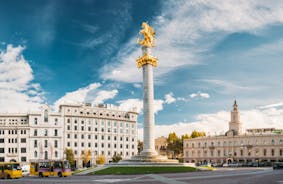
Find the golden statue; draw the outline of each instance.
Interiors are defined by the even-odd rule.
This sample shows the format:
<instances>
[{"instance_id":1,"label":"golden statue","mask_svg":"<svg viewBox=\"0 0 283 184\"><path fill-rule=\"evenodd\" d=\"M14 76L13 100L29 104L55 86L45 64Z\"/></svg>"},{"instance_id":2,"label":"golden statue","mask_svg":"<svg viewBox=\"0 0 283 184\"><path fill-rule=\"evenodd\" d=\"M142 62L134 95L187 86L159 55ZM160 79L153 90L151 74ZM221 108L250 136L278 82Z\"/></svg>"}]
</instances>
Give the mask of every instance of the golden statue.
<instances>
[{"instance_id":1,"label":"golden statue","mask_svg":"<svg viewBox=\"0 0 283 184\"><path fill-rule=\"evenodd\" d=\"M145 22L142 23L142 28L139 33L143 35L144 39L142 40L141 41L138 37L137 43L143 46L150 47L154 47L155 45L154 40L155 42L154 35L155 37L155 33L154 29Z\"/></svg>"}]
</instances>

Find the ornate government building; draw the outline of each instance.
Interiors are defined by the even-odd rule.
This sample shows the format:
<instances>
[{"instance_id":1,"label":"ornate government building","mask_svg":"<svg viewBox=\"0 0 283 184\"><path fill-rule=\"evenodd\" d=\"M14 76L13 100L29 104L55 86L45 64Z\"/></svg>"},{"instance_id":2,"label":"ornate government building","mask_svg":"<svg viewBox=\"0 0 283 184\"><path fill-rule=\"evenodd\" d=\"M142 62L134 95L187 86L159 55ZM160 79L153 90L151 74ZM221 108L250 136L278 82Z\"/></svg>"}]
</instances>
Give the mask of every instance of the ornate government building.
<instances>
[{"instance_id":1,"label":"ornate government building","mask_svg":"<svg viewBox=\"0 0 283 184\"><path fill-rule=\"evenodd\" d=\"M238 109L237 103L235 100L231 114L231 120L229 123L229 129L225 135L202 137L192 139L188 139L184 140L184 162L197 163L231 163L235 162L240 163L250 163L254 162L258 163L263 162L268 162L283 161L283 131L272 128L254 129L248 129L244 133L240 119L240 115Z\"/></svg>"},{"instance_id":2,"label":"ornate government building","mask_svg":"<svg viewBox=\"0 0 283 184\"><path fill-rule=\"evenodd\" d=\"M84 151L91 150L91 159L90 164L95 164L95 158L99 155L105 155L107 161L111 160L112 156L119 153L125 159L137 154L137 120L138 114L135 110L126 112L120 110L116 107L109 105L100 105L92 108L90 104L83 105L61 105L58 112L52 112L48 106L44 106L40 112L29 113L25 114L0 114L0 162L7 162L12 160L22 162L23 164L27 163L31 160L40 159L61 159L65 158L64 152L65 148L71 148L74 152L76 162L78 166L82 166L82 156Z\"/></svg>"}]
</instances>

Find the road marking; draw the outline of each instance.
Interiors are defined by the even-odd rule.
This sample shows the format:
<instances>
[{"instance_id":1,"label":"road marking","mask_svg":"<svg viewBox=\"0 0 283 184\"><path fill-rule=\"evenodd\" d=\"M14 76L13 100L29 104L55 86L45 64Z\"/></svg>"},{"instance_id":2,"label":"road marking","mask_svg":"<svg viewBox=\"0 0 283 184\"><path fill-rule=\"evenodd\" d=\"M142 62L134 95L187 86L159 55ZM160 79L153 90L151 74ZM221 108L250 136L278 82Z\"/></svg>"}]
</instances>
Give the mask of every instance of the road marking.
<instances>
[{"instance_id":1,"label":"road marking","mask_svg":"<svg viewBox=\"0 0 283 184\"><path fill-rule=\"evenodd\" d=\"M163 183L170 184L187 184L187 183L175 180L170 178L164 177L160 175L150 174L152 175L148 175L158 181L159 181Z\"/></svg>"},{"instance_id":2,"label":"road marking","mask_svg":"<svg viewBox=\"0 0 283 184\"><path fill-rule=\"evenodd\" d=\"M109 183L122 182L126 182L140 179L146 176L147 175L145 175L138 177L134 178L124 179L118 179L120 178L116 179L105 179L93 180L91 181L105 183Z\"/></svg>"}]
</instances>

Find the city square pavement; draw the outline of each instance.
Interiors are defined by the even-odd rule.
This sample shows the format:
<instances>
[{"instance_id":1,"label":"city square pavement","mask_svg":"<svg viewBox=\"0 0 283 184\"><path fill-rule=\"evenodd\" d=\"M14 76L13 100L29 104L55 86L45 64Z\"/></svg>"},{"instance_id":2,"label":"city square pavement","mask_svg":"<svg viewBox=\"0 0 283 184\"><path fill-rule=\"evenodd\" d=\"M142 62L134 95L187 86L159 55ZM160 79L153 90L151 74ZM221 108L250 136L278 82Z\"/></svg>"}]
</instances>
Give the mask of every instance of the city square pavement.
<instances>
[{"instance_id":1,"label":"city square pavement","mask_svg":"<svg viewBox=\"0 0 283 184\"><path fill-rule=\"evenodd\" d=\"M137 175L95 175L73 176L68 177L64 178L50 177L46 178L30 177L25 177L20 179L14 180L0 180L0 184L31 184L35 183L46 184L61 184L72 183L70 184L79 183L77 184L96 183L100 184L107 183L116 183L120 184L124 183L145 184L143 183L162 184L162 183L169 184L227 184L225 183L234 184L238 184L242 183L249 184L278 184L283 183L283 170L273 170L270 168L220 168L212 172L208 171L184 173L153 174Z\"/></svg>"}]
</instances>

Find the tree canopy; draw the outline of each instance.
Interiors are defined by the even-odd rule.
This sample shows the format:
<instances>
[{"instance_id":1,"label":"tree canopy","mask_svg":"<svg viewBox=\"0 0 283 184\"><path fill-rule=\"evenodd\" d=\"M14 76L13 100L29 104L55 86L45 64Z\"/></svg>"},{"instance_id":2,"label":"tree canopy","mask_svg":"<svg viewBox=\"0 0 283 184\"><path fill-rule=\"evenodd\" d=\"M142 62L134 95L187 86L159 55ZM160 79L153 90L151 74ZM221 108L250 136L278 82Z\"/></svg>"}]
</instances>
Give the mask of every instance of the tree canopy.
<instances>
[{"instance_id":1,"label":"tree canopy","mask_svg":"<svg viewBox=\"0 0 283 184\"><path fill-rule=\"evenodd\" d=\"M75 162L75 159L73 150L71 149L66 148L64 152L66 155L66 161L67 159L72 166Z\"/></svg>"}]
</instances>

